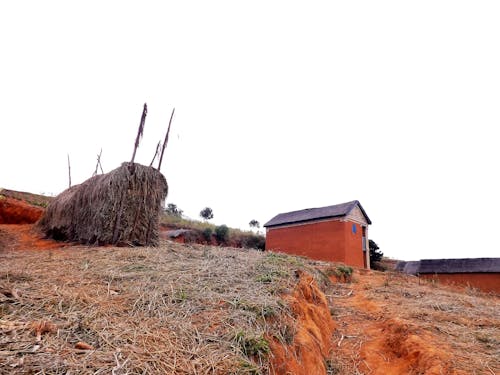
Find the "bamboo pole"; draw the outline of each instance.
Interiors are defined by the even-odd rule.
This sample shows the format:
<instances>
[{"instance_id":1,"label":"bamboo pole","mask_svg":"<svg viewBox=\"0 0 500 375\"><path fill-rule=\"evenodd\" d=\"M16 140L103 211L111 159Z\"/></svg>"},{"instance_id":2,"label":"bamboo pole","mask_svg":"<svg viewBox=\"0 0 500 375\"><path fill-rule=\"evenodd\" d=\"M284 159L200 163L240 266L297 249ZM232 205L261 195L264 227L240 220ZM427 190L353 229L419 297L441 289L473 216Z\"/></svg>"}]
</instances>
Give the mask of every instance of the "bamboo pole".
<instances>
[{"instance_id":1,"label":"bamboo pole","mask_svg":"<svg viewBox=\"0 0 500 375\"><path fill-rule=\"evenodd\" d=\"M168 142L169 134L172 122L173 116L174 116L175 108L173 108L169 122L169 123L167 131L164 142L163 144L161 153L157 170L160 171L161 166L164 153L166 146Z\"/></svg>"},{"instance_id":2,"label":"bamboo pole","mask_svg":"<svg viewBox=\"0 0 500 375\"><path fill-rule=\"evenodd\" d=\"M153 158L149 166L150 167L152 167L153 163L157 157L159 153L159 150L161 146L161 141L159 141L157 145L155 153Z\"/></svg>"},{"instance_id":3,"label":"bamboo pole","mask_svg":"<svg viewBox=\"0 0 500 375\"><path fill-rule=\"evenodd\" d=\"M142 112L141 120L137 134L134 146L134 149L132 157L131 163L134 163L135 158L137 149L139 145L141 137L142 137L144 129L146 116L147 116L147 105L148 104L144 103L143 114Z\"/></svg>"},{"instance_id":4,"label":"bamboo pole","mask_svg":"<svg viewBox=\"0 0 500 375\"><path fill-rule=\"evenodd\" d=\"M100 151L100 152L97 156L97 160L95 170L93 174L93 176L97 175L98 171L99 166L100 167L102 175L104 173L102 167L100 159L101 159L102 151L102 147Z\"/></svg>"},{"instance_id":5,"label":"bamboo pole","mask_svg":"<svg viewBox=\"0 0 500 375\"><path fill-rule=\"evenodd\" d=\"M69 188L71 188L71 171L70 160L69 153L67 154L68 170L69 184Z\"/></svg>"}]
</instances>

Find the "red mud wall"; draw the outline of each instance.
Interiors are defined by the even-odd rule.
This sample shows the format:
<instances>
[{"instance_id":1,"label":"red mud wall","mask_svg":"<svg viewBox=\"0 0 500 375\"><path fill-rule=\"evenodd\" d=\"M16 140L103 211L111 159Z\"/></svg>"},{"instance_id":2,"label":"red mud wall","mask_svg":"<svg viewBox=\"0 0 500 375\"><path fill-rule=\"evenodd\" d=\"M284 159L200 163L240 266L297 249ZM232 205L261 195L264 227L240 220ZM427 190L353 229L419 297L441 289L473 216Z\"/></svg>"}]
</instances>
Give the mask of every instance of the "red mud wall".
<instances>
[{"instance_id":1,"label":"red mud wall","mask_svg":"<svg viewBox=\"0 0 500 375\"><path fill-rule=\"evenodd\" d=\"M22 201L8 197L0 196L0 224L28 224L35 223L42 215L44 211L42 208L30 205Z\"/></svg>"},{"instance_id":2,"label":"red mud wall","mask_svg":"<svg viewBox=\"0 0 500 375\"><path fill-rule=\"evenodd\" d=\"M362 232L361 227L357 224L357 232L352 234L352 222L335 221L331 221L327 221L288 227L274 228L270 228L266 234L266 249L271 250L278 251L290 254L306 256L315 259L328 261L341 262L354 266L364 268L362 245Z\"/></svg>"},{"instance_id":3,"label":"red mud wall","mask_svg":"<svg viewBox=\"0 0 500 375\"><path fill-rule=\"evenodd\" d=\"M485 292L494 292L500 294L500 273L457 273L455 274L421 274L420 277L425 279L436 280L444 284L451 284L469 286L479 289Z\"/></svg>"}]
</instances>

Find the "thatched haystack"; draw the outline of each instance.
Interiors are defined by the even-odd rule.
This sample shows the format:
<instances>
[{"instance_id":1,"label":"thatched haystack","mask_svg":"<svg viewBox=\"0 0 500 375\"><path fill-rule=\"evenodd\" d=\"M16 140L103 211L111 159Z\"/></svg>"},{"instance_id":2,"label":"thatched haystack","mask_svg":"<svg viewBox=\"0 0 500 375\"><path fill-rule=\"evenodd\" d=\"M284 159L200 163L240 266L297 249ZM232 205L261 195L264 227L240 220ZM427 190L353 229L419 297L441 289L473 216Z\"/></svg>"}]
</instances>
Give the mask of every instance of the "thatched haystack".
<instances>
[{"instance_id":1,"label":"thatched haystack","mask_svg":"<svg viewBox=\"0 0 500 375\"><path fill-rule=\"evenodd\" d=\"M166 179L157 169L134 163L123 163L120 167L106 174L97 175L76 186L71 187L60 194L50 203L44 215L38 224L46 235L57 240L65 240L88 244L112 244L116 245L153 246L158 244L158 234L159 220L162 204L167 195L168 189Z\"/></svg>"}]
</instances>

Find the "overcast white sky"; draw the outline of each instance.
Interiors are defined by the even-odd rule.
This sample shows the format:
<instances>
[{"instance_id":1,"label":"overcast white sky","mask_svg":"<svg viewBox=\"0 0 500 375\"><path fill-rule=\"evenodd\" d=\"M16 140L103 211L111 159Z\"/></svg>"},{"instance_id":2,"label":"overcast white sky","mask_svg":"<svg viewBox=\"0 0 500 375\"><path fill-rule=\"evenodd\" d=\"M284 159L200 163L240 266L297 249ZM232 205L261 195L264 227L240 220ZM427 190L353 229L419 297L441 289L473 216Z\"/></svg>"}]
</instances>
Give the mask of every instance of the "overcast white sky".
<instances>
[{"instance_id":1,"label":"overcast white sky","mask_svg":"<svg viewBox=\"0 0 500 375\"><path fill-rule=\"evenodd\" d=\"M500 78L500 3L496 1L247 1L204 1L56 1L0 1L0 187L56 195L67 187L66 153L70 153L73 183L80 183L93 174L97 152L103 148L102 163L106 172L119 166L130 159L144 101L149 108L144 136L136 161L149 165L157 142L163 138L173 106L176 114L162 170L171 188L167 200L176 204L194 219L202 208L209 205L215 213L212 222L247 229L251 218L264 223L280 212L330 205L358 199L374 223L368 232L386 255L402 259L454 257L499 257L500 196L499 168Z\"/></svg>"}]
</instances>

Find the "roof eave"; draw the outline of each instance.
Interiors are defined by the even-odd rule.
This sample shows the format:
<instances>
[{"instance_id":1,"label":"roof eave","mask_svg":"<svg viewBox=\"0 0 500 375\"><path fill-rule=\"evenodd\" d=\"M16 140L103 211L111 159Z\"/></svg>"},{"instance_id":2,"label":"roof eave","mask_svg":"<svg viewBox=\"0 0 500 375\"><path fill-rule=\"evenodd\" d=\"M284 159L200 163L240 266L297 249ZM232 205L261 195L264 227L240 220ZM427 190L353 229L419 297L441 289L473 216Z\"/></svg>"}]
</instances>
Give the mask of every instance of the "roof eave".
<instances>
[{"instance_id":1,"label":"roof eave","mask_svg":"<svg viewBox=\"0 0 500 375\"><path fill-rule=\"evenodd\" d=\"M312 219L304 220L293 221L283 222L275 224L269 224L272 220L262 226L267 227L273 227L289 225L294 224L299 224L313 222L321 220L333 219L336 218L344 217L347 215L343 214L341 215L327 216L321 217L317 217Z\"/></svg>"}]
</instances>

